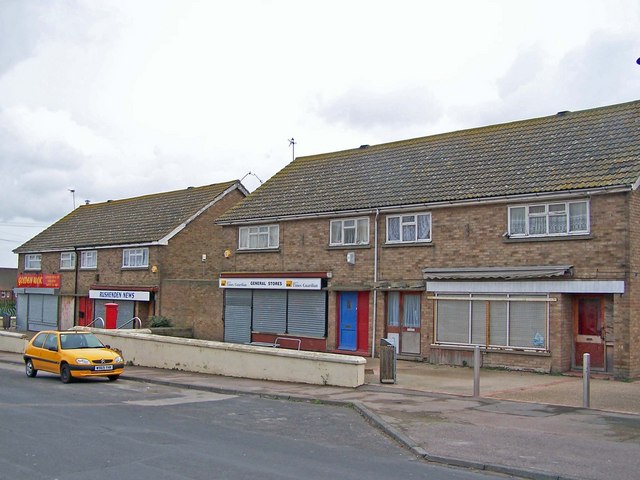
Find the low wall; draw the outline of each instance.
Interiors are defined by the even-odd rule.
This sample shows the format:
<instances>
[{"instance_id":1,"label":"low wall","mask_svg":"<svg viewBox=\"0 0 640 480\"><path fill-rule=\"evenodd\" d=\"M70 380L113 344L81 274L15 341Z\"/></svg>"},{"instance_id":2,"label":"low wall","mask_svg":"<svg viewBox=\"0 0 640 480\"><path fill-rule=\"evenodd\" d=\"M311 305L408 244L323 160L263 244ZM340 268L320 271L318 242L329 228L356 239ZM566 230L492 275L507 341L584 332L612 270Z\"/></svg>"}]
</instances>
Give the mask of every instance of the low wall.
<instances>
[{"instance_id":1,"label":"low wall","mask_svg":"<svg viewBox=\"0 0 640 480\"><path fill-rule=\"evenodd\" d=\"M366 361L363 357L236 344L204 340L160 336L147 333L143 330L107 330L94 328L90 330L100 338L102 342L122 351L125 361L134 365L188 371L244 378L349 387L355 387L364 384ZM86 327L74 327L81 330Z\"/></svg>"},{"instance_id":2,"label":"low wall","mask_svg":"<svg viewBox=\"0 0 640 480\"><path fill-rule=\"evenodd\" d=\"M26 335L21 333L0 331L0 351L15 353L22 353L28 341Z\"/></svg>"}]
</instances>

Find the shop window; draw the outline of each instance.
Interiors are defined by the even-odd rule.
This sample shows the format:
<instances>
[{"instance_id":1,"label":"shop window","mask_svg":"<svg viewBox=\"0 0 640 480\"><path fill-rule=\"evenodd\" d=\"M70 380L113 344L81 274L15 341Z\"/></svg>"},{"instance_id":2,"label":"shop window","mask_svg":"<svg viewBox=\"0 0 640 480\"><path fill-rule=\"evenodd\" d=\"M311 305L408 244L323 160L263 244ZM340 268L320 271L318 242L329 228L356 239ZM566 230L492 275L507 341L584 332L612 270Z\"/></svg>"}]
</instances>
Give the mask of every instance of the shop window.
<instances>
[{"instance_id":1,"label":"shop window","mask_svg":"<svg viewBox=\"0 0 640 480\"><path fill-rule=\"evenodd\" d=\"M499 295L468 295L452 295L436 296L436 343L443 344L477 345L500 348L547 350L548 314L547 304L549 300L547 296Z\"/></svg>"}]
</instances>

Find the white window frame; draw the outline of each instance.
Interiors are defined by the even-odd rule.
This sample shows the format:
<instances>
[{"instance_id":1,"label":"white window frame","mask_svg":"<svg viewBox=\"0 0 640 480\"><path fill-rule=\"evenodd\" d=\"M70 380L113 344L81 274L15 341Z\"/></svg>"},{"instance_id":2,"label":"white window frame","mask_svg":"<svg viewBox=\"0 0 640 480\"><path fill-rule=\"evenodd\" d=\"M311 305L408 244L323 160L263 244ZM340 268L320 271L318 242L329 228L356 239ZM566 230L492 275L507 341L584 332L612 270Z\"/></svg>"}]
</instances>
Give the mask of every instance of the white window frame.
<instances>
[{"instance_id":1,"label":"white window frame","mask_svg":"<svg viewBox=\"0 0 640 480\"><path fill-rule=\"evenodd\" d=\"M81 258L80 269L93 269L97 268L97 254L98 254L97 250L89 250L85 251L81 251Z\"/></svg>"},{"instance_id":2,"label":"white window frame","mask_svg":"<svg viewBox=\"0 0 640 480\"><path fill-rule=\"evenodd\" d=\"M30 270L32 271L37 270L41 270L41 262L42 258L41 254L25 254L25 270Z\"/></svg>"},{"instance_id":3,"label":"white window frame","mask_svg":"<svg viewBox=\"0 0 640 480\"><path fill-rule=\"evenodd\" d=\"M74 270L76 263L76 252L62 252L60 255L60 270Z\"/></svg>"},{"instance_id":4,"label":"white window frame","mask_svg":"<svg viewBox=\"0 0 640 480\"><path fill-rule=\"evenodd\" d=\"M410 213L412 214L390 215L386 217L386 244L409 243L426 243L431 242L432 236L432 220L431 213ZM419 217L426 217L428 224L428 236L425 238L418 238L419 232ZM394 220L398 220L399 235L399 239L390 239L390 235L391 231L390 224ZM415 235L414 238L405 238L405 226L409 227L413 226Z\"/></svg>"},{"instance_id":5,"label":"white window frame","mask_svg":"<svg viewBox=\"0 0 640 480\"><path fill-rule=\"evenodd\" d=\"M330 231L329 235L330 241L330 246L346 246L369 245L369 217L359 217L357 218L349 218L330 221ZM345 242L346 234L351 231L352 229L354 232L353 236L354 240L353 242Z\"/></svg>"},{"instance_id":6,"label":"white window frame","mask_svg":"<svg viewBox=\"0 0 640 480\"><path fill-rule=\"evenodd\" d=\"M149 249L145 247L143 248L135 248L123 249L122 268L147 268L149 265Z\"/></svg>"},{"instance_id":7,"label":"white window frame","mask_svg":"<svg viewBox=\"0 0 640 480\"><path fill-rule=\"evenodd\" d=\"M513 205L508 207L508 235L512 238L543 237L551 237L581 235L586 235L590 233L590 204L589 200L581 200L577 201L553 202L522 205ZM575 205L580 205L582 204L586 206L586 229L577 229L571 230L571 207ZM550 233L550 219L561 215L566 215L566 220L565 231L561 232L554 232ZM514 232L513 218L515 210L524 210L524 232L519 231ZM545 229L544 233L531 233L530 228L531 220L536 218L540 219L545 218ZM561 206L565 208L561 212L556 209ZM541 209L544 211L540 212L531 211Z\"/></svg>"},{"instance_id":8,"label":"white window frame","mask_svg":"<svg viewBox=\"0 0 640 480\"><path fill-rule=\"evenodd\" d=\"M279 245L279 224L273 224L271 225L264 225L241 227L238 230L238 250L244 250L278 249Z\"/></svg>"}]
</instances>

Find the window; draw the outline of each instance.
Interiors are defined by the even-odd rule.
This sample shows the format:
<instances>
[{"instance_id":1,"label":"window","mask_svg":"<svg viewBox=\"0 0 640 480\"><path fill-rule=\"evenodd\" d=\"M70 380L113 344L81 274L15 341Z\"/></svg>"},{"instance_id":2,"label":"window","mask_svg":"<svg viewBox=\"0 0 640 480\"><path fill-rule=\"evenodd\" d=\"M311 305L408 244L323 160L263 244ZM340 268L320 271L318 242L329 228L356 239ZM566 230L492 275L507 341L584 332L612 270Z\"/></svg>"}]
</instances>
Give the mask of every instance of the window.
<instances>
[{"instance_id":1,"label":"window","mask_svg":"<svg viewBox=\"0 0 640 480\"><path fill-rule=\"evenodd\" d=\"M25 270L40 270L41 268L41 254L29 254L25 255Z\"/></svg>"},{"instance_id":2,"label":"window","mask_svg":"<svg viewBox=\"0 0 640 480\"><path fill-rule=\"evenodd\" d=\"M132 249L123 249L123 259L122 268L141 268L148 267L149 252L147 248L136 248Z\"/></svg>"},{"instance_id":3,"label":"window","mask_svg":"<svg viewBox=\"0 0 640 480\"><path fill-rule=\"evenodd\" d=\"M392 216L387 216L387 243L404 243L427 242L431 242L431 213L423 214Z\"/></svg>"},{"instance_id":4,"label":"window","mask_svg":"<svg viewBox=\"0 0 640 480\"><path fill-rule=\"evenodd\" d=\"M359 218L357 219L333 220L330 223L330 245L363 245L369 243L369 218Z\"/></svg>"},{"instance_id":5,"label":"window","mask_svg":"<svg viewBox=\"0 0 640 480\"><path fill-rule=\"evenodd\" d=\"M497 347L547 350L548 346L547 341L548 320L547 315L548 296L498 295L474 295L463 294L436 297L436 342L446 344L479 345Z\"/></svg>"},{"instance_id":6,"label":"window","mask_svg":"<svg viewBox=\"0 0 640 480\"><path fill-rule=\"evenodd\" d=\"M588 201L553 203L509 207L509 235L513 237L538 236L557 236L589 233L589 205Z\"/></svg>"},{"instance_id":7,"label":"window","mask_svg":"<svg viewBox=\"0 0 640 480\"><path fill-rule=\"evenodd\" d=\"M89 269L97 267L97 253L96 249L91 251L81 251L81 263L80 267L83 269Z\"/></svg>"},{"instance_id":8,"label":"window","mask_svg":"<svg viewBox=\"0 0 640 480\"><path fill-rule=\"evenodd\" d=\"M239 227L239 249L270 249L279 247L279 225L267 225L263 226Z\"/></svg>"},{"instance_id":9,"label":"window","mask_svg":"<svg viewBox=\"0 0 640 480\"><path fill-rule=\"evenodd\" d=\"M60 270L69 270L75 268L76 260L76 256L75 252L62 252L60 259Z\"/></svg>"}]
</instances>

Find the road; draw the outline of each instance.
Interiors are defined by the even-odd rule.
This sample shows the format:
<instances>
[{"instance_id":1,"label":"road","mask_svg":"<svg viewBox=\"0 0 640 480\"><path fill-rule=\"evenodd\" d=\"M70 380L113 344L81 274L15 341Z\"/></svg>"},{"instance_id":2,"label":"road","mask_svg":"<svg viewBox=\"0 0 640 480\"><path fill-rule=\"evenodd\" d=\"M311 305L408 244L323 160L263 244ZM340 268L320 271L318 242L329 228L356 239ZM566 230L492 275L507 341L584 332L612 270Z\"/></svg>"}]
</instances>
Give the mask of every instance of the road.
<instances>
[{"instance_id":1,"label":"road","mask_svg":"<svg viewBox=\"0 0 640 480\"><path fill-rule=\"evenodd\" d=\"M367 423L355 411L344 407L268 399L251 396L237 396L168 387L123 380L109 382L96 379L64 385L55 376L40 372L36 378L27 378L20 366L1 364L0 369L0 479L110 480L115 479L159 480L168 479L346 479L386 479L390 478L444 480L484 480L504 477L428 464L414 457Z\"/></svg>"}]
</instances>

